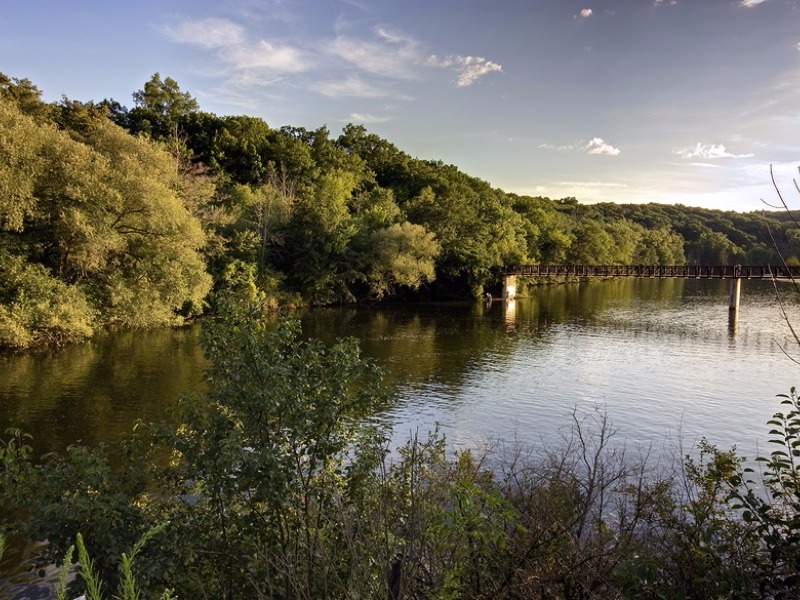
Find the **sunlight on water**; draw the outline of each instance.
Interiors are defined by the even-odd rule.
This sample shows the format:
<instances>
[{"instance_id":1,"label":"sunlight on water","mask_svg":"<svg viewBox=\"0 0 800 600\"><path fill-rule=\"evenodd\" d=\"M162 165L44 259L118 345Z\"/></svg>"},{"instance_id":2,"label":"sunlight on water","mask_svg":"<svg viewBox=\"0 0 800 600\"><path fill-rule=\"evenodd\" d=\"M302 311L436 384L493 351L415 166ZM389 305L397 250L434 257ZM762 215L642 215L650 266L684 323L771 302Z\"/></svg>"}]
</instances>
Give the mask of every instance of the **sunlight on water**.
<instances>
[{"instance_id":1,"label":"sunlight on water","mask_svg":"<svg viewBox=\"0 0 800 600\"><path fill-rule=\"evenodd\" d=\"M423 377L400 376L399 402L385 417L393 425L398 443L416 430L423 434L438 424L455 448L480 447L496 440L518 440L526 443L555 442L573 414L606 413L627 443L657 447L680 442L686 449L703 436L725 448L735 444L746 456L753 457L766 431L765 422L779 406L775 394L787 392L796 382L797 367L783 353L778 345L792 347L789 331L780 318L771 287L759 282L746 282L736 333L729 327L726 282L628 281L589 284L585 290L547 290L529 299L517 300L511 316L502 303L494 303L477 315L466 309L451 309L448 316L431 315L428 327L420 327L416 340L400 325L398 334L413 344L414 353L405 357L416 365L398 365L398 355L392 355L388 366L416 371L432 365ZM385 355L366 338L365 351L381 358ZM390 347L399 340L388 336L381 341ZM427 338L432 327L438 336L434 343Z\"/></svg>"},{"instance_id":2,"label":"sunlight on water","mask_svg":"<svg viewBox=\"0 0 800 600\"><path fill-rule=\"evenodd\" d=\"M398 444L416 431L424 435L438 424L455 448L478 447L494 439L554 442L575 411L582 416L605 411L619 430L619 437L631 443L662 446L665 439L681 438L689 445L703 436L724 447L735 444L750 457L766 431L764 423L779 406L775 397L795 384L798 367L783 354L780 345L794 349L787 325L781 320L773 289L765 282L744 281L740 314L735 332L728 322L727 283L723 281L622 280L537 288L513 304L448 304L320 309L302 313L305 334L331 342L342 336L360 337L364 354L384 366L399 395L395 406L379 417L393 426ZM183 390L198 386L205 363L197 344L197 330L115 334L61 352L0 357L0 427L20 427L33 433L42 451L59 449L76 441L116 444L137 418L160 419ZM790 309L800 315L795 299Z\"/></svg>"}]
</instances>

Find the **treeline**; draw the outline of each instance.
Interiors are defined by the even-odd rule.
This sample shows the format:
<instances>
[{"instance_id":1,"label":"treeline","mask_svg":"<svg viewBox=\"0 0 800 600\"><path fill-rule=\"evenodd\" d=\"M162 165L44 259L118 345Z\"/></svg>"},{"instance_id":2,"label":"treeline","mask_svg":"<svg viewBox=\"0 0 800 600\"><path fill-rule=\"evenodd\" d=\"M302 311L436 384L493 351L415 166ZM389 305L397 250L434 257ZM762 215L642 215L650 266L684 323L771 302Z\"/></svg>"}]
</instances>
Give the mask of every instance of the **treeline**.
<instances>
[{"instance_id":1,"label":"treeline","mask_svg":"<svg viewBox=\"0 0 800 600\"><path fill-rule=\"evenodd\" d=\"M778 248L788 260L800 255L796 229L773 214L742 214L663 205L582 205L574 198L555 200L506 193L441 162L414 158L361 126L348 124L337 138L324 127L312 131L297 127L272 128L259 117L219 116L201 111L196 100L173 80L155 75L133 97L133 109L114 101L44 103L34 83L0 74L0 346L26 347L41 342L82 338L102 326L148 327L178 322L203 310L208 291L232 288L265 296L280 304L354 302L402 297L461 298L478 295L495 280L494 266L528 263L625 264L776 264Z\"/></svg>"}]
</instances>

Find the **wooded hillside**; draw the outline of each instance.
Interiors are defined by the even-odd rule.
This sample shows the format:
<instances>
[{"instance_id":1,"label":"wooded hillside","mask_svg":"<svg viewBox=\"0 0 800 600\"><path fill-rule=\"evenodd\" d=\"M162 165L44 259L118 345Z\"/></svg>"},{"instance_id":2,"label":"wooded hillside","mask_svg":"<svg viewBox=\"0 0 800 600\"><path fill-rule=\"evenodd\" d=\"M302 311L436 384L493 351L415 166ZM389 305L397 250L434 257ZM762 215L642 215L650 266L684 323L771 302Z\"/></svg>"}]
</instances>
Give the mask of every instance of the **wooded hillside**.
<instances>
[{"instance_id":1,"label":"wooded hillside","mask_svg":"<svg viewBox=\"0 0 800 600\"><path fill-rule=\"evenodd\" d=\"M132 109L114 101L45 103L33 82L0 75L0 346L26 347L37 343L83 338L102 326L148 327L175 324L204 310L206 296L212 289L237 288L252 295L262 293L277 304L355 302L401 297L462 298L479 295L495 276L493 266L530 263L617 264L777 264L779 251L789 263L800 257L797 229L782 213L737 213L668 205L581 204L574 198L552 199L509 194L440 161L414 158L360 125L347 125L336 138L326 128L270 127L262 118L208 114L173 80L156 74L134 95Z\"/></svg>"}]
</instances>

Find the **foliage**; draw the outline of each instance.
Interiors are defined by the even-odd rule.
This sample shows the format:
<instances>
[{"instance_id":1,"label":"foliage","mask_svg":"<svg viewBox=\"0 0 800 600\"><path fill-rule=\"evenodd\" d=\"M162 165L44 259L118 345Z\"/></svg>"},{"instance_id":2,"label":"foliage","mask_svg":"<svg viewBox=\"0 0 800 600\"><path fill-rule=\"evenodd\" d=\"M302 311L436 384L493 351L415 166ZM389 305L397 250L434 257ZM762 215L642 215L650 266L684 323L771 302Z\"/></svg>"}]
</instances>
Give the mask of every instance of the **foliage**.
<instances>
[{"instance_id":1,"label":"foliage","mask_svg":"<svg viewBox=\"0 0 800 600\"><path fill-rule=\"evenodd\" d=\"M198 221L188 211L175 190L177 184L172 157L154 144L132 136L108 121L102 111L64 101L59 119L74 128L66 133L21 113L15 105L0 98L0 193L0 251L3 257L0 314L0 344L21 347L48 340L61 341L88 336L97 325L113 324L142 327L179 323L183 316L199 313L211 283L198 250L205 244L205 236Z\"/></svg>"},{"instance_id":2,"label":"foliage","mask_svg":"<svg viewBox=\"0 0 800 600\"><path fill-rule=\"evenodd\" d=\"M43 265L26 263L22 257L14 255L0 248L0 346L11 346L23 349L41 342L59 343L91 336L94 328L95 312L84 293L76 286L71 286L52 276Z\"/></svg>"},{"instance_id":3,"label":"foliage","mask_svg":"<svg viewBox=\"0 0 800 600\"><path fill-rule=\"evenodd\" d=\"M233 288L251 295L268 294L273 304L355 302L405 298L460 298L480 296L499 283L497 267L517 264L768 264L800 258L800 241L787 215L724 212L683 206L582 204L575 198L550 199L506 193L441 161L414 158L362 126L349 124L334 138L326 128L271 127L262 119L249 116L218 116L201 111L198 102L173 79L156 73L134 95L131 110L112 100L45 104L30 80L0 77L0 249L35 265L87 302L90 310L74 320L94 328L112 324L135 328L178 323L202 310L208 291ZM12 315L8 304L3 318L16 333L5 335L2 343L14 346L78 338L90 331L81 325L51 336L36 326L37 318Z\"/></svg>"},{"instance_id":4,"label":"foliage","mask_svg":"<svg viewBox=\"0 0 800 600\"><path fill-rule=\"evenodd\" d=\"M768 457L758 457L758 462L764 466L761 484L765 489L765 494L761 493L761 487L752 478L755 471L751 468L745 469L744 476L738 475L732 480L733 488L731 496L742 513L745 521L755 527L766 551L759 558L763 560L765 573L761 581L761 591L777 598L794 597L793 592L800 584L800 548L797 543L800 538L800 454L800 401L796 391L793 387L790 393L780 395L781 403L787 409L775 413L768 423L771 427L769 441L775 448Z\"/></svg>"}]
</instances>

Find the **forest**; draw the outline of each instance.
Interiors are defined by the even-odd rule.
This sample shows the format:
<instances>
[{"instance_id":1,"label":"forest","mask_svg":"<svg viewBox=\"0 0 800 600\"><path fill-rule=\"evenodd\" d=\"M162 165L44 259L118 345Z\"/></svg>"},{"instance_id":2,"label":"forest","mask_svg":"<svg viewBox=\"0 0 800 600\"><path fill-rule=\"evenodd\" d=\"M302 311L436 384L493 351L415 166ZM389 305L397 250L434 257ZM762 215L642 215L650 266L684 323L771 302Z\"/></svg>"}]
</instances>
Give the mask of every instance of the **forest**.
<instances>
[{"instance_id":1,"label":"forest","mask_svg":"<svg viewBox=\"0 0 800 600\"><path fill-rule=\"evenodd\" d=\"M201 110L196 99L170 78L157 73L132 95L132 109L113 100L44 102L34 82L0 74L0 347L21 348L83 339L104 327L144 328L180 324L212 308L214 293L233 289L274 306L366 302L396 299L449 299L477 297L497 282L497 266L526 264L775 264L800 258L797 228L783 212L736 213L673 205L582 204L575 198L552 199L509 194L442 161L413 157L360 125L348 124L337 137L326 128L270 127L263 119L247 116L218 116Z\"/></svg>"}]
</instances>

